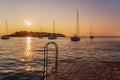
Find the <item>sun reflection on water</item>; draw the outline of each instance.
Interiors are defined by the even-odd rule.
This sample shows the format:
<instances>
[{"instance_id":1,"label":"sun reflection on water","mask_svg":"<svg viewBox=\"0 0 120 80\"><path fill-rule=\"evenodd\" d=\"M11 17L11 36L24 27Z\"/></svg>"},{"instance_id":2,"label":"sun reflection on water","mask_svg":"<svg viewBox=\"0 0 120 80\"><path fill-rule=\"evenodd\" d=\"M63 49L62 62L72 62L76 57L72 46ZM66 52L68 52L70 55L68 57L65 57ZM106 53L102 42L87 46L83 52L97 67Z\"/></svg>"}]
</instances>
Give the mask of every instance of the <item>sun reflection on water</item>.
<instances>
[{"instance_id":1,"label":"sun reflection on water","mask_svg":"<svg viewBox=\"0 0 120 80\"><path fill-rule=\"evenodd\" d=\"M24 66L26 72L27 71L35 71L35 69L31 66L27 64Z\"/></svg>"},{"instance_id":2,"label":"sun reflection on water","mask_svg":"<svg viewBox=\"0 0 120 80\"><path fill-rule=\"evenodd\" d=\"M26 40L26 49L24 54L24 58L21 59L21 62L25 62L25 66L24 67L25 71L34 71L34 68L33 67L29 65L32 60L33 56L33 53L31 51L31 40L32 42L31 37L27 37Z\"/></svg>"},{"instance_id":3,"label":"sun reflection on water","mask_svg":"<svg viewBox=\"0 0 120 80\"><path fill-rule=\"evenodd\" d=\"M30 58L32 57L31 48L31 37L27 37L26 40L26 46L27 44L26 48L25 57Z\"/></svg>"}]
</instances>

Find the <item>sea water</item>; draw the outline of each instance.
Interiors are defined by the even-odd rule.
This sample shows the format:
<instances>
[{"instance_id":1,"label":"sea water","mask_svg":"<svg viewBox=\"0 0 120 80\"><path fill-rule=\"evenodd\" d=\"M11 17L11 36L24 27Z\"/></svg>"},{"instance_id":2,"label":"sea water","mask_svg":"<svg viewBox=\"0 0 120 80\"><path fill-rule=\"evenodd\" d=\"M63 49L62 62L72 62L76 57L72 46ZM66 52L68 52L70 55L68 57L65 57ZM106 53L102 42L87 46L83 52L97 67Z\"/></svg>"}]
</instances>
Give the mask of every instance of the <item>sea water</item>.
<instances>
[{"instance_id":1,"label":"sea water","mask_svg":"<svg viewBox=\"0 0 120 80\"><path fill-rule=\"evenodd\" d=\"M14 37L8 40L0 40L0 80L23 80L27 79L30 80L34 79L39 80L42 74L43 69L44 57L44 45L50 42L56 42L58 46L58 52L59 60L68 60L85 61L120 61L120 38L95 38L90 40L89 38L81 38L81 40L77 42L72 42L69 37L57 38L59 39L53 40L48 40L48 38L44 38L40 39L36 37L18 37L16 38ZM49 53L49 59L48 65L53 65L55 57L55 48L52 44L48 46L49 48L48 55Z\"/></svg>"}]
</instances>

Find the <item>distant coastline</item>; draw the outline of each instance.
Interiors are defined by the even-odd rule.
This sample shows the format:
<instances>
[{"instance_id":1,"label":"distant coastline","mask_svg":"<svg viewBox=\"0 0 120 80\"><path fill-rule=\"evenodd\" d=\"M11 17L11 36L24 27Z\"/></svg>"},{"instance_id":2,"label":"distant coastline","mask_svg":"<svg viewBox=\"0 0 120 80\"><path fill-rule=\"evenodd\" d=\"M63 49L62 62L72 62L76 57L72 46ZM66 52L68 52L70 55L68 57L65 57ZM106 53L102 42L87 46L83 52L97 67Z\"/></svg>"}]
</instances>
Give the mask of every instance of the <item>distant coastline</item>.
<instances>
[{"instance_id":1,"label":"distant coastline","mask_svg":"<svg viewBox=\"0 0 120 80\"><path fill-rule=\"evenodd\" d=\"M6 36L13 37L38 37L42 36L43 37L47 37L52 34L53 34L53 33L45 32L35 32L29 31L31 32L25 31L17 31L13 33ZM95 38L120 38L120 36L95 36ZM70 37L72 36L67 36L61 33L54 33L58 38L59 37ZM89 36L81 36L81 38L89 38ZM0 37L2 36L1 34Z\"/></svg>"},{"instance_id":2,"label":"distant coastline","mask_svg":"<svg viewBox=\"0 0 120 80\"><path fill-rule=\"evenodd\" d=\"M95 38L120 38L120 36L95 36ZM89 36L81 36L81 38L89 38ZM70 37L70 36L69 35L69 37Z\"/></svg>"},{"instance_id":3,"label":"distant coastline","mask_svg":"<svg viewBox=\"0 0 120 80\"><path fill-rule=\"evenodd\" d=\"M12 37L30 37L28 36L33 37L38 37L42 36L43 37L47 37L51 35L52 33L53 35L53 33L45 32L35 32L29 31L31 32L25 31L18 31L13 33L7 36ZM58 38L59 37L66 37L66 36L60 33L54 33Z\"/></svg>"}]
</instances>

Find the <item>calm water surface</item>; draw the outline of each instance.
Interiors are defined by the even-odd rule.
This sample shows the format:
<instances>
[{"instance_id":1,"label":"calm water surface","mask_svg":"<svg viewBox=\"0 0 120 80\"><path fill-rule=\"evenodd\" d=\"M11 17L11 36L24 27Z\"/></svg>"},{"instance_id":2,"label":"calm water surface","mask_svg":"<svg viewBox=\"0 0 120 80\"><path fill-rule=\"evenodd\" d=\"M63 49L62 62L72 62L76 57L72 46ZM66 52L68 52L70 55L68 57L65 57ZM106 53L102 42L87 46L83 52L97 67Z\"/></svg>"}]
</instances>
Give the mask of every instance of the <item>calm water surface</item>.
<instances>
[{"instance_id":1,"label":"calm water surface","mask_svg":"<svg viewBox=\"0 0 120 80\"><path fill-rule=\"evenodd\" d=\"M64 60L68 59L83 61L120 61L120 38L96 38L92 40L91 40L87 38L82 38L80 42L71 42L69 38L59 38L56 40L49 40L46 38L41 38L43 39L27 37L25 38L12 38L9 40L0 40L0 80L8 75L7 73L12 73L10 74L11 75L23 72L35 71L41 71L43 68L43 57L44 51L43 53L44 47L44 45L49 42L55 42L58 44L59 48L59 60ZM49 58L49 64L51 64L55 61L53 60L55 51L50 51ZM51 44L50 49L53 49L53 47ZM7 78L3 80L11 80ZM38 75L38 72L37 73L36 75Z\"/></svg>"}]
</instances>

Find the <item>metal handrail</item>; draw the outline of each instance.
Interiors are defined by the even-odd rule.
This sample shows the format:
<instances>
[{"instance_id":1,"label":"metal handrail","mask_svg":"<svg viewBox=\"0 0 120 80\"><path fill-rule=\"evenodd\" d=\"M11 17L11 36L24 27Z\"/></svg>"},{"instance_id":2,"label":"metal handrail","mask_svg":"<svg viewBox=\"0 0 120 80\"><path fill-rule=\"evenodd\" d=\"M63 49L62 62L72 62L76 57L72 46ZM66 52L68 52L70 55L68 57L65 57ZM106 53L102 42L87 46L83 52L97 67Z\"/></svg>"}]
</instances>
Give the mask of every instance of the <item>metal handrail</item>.
<instances>
[{"instance_id":1,"label":"metal handrail","mask_svg":"<svg viewBox=\"0 0 120 80\"><path fill-rule=\"evenodd\" d=\"M51 42L47 43L44 47L44 69L42 70L44 70L43 74L44 76L44 80L47 78L48 72L47 74L48 68L48 50L49 52L48 48L50 44L54 45L55 47L55 52L56 50L55 55L55 66L54 64L55 68L55 74L57 72L58 62L58 45L54 42ZM56 77L55 76L55 78L56 78Z\"/></svg>"}]
</instances>

